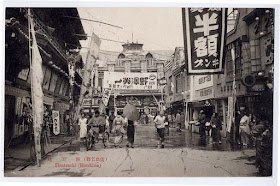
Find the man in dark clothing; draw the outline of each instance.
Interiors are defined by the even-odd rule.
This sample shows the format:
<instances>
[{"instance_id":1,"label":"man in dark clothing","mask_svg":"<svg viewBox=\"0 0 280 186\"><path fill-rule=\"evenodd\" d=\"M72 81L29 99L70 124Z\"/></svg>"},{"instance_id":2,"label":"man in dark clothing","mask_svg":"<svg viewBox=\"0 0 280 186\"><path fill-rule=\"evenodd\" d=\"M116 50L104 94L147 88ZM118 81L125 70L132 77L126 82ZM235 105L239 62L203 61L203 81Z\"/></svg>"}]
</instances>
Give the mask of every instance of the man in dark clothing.
<instances>
[{"instance_id":1,"label":"man in dark clothing","mask_svg":"<svg viewBox=\"0 0 280 186\"><path fill-rule=\"evenodd\" d=\"M205 115L203 110L201 110L198 117L199 126L199 130L200 138L204 144L204 141L206 144L205 138L206 140L205 131L206 115Z\"/></svg>"},{"instance_id":2,"label":"man in dark clothing","mask_svg":"<svg viewBox=\"0 0 280 186\"><path fill-rule=\"evenodd\" d=\"M114 113L115 112L111 112L111 115L109 117L109 128L110 134L112 131L112 125L115 118Z\"/></svg>"},{"instance_id":3,"label":"man in dark clothing","mask_svg":"<svg viewBox=\"0 0 280 186\"><path fill-rule=\"evenodd\" d=\"M242 115L240 111L238 111L236 112L235 125L235 139L236 143L240 145L241 141L241 137L239 131L240 125L240 121L242 117Z\"/></svg>"},{"instance_id":4,"label":"man in dark clothing","mask_svg":"<svg viewBox=\"0 0 280 186\"><path fill-rule=\"evenodd\" d=\"M257 138L256 147L256 165L259 170L259 173L263 176L271 176L272 174L272 128L270 123L266 120L259 122L252 131L251 134L252 135Z\"/></svg>"},{"instance_id":5,"label":"man in dark clothing","mask_svg":"<svg viewBox=\"0 0 280 186\"><path fill-rule=\"evenodd\" d=\"M265 89L262 93L260 98L260 102L255 105L257 109L256 110L257 120L257 124L253 129L250 134L255 137L256 137L256 166L258 167L260 175L265 176L271 176L272 174L272 160L273 132L273 92L272 88L270 88L266 84Z\"/></svg>"}]
</instances>

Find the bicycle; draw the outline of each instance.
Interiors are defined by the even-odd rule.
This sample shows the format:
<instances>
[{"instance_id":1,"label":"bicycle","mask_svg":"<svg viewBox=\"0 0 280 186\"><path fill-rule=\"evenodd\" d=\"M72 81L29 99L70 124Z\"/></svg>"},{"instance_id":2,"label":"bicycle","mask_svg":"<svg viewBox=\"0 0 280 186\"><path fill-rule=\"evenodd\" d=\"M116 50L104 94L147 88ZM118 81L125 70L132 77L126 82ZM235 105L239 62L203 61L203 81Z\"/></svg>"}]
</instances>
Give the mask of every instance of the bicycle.
<instances>
[{"instance_id":1,"label":"bicycle","mask_svg":"<svg viewBox=\"0 0 280 186\"><path fill-rule=\"evenodd\" d=\"M104 126L88 125L88 130L86 138L86 145L87 151L91 149L94 144L98 143L100 138L102 138L101 139L103 143L105 149L108 145L109 138L109 134L108 129Z\"/></svg>"}]
</instances>

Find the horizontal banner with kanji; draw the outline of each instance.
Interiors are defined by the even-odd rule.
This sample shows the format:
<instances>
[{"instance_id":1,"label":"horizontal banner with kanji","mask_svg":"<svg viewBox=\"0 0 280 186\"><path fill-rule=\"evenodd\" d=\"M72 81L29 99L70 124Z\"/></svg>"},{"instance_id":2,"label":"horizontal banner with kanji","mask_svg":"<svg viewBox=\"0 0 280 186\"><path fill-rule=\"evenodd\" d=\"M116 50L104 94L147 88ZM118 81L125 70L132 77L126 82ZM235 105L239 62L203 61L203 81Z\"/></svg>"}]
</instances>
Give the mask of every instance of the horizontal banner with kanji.
<instances>
[{"instance_id":1,"label":"horizontal banner with kanji","mask_svg":"<svg viewBox=\"0 0 280 186\"><path fill-rule=\"evenodd\" d=\"M157 73L141 73L121 72L104 72L104 87L102 88L107 88L123 90L156 90L158 89L157 84Z\"/></svg>"},{"instance_id":2,"label":"horizontal banner with kanji","mask_svg":"<svg viewBox=\"0 0 280 186\"><path fill-rule=\"evenodd\" d=\"M185 44L186 50L186 64L189 74L198 74L221 73L223 70L224 56L224 52L226 37L227 11L227 9L221 8L187 8L185 12L185 28L184 33L186 36Z\"/></svg>"}]
</instances>

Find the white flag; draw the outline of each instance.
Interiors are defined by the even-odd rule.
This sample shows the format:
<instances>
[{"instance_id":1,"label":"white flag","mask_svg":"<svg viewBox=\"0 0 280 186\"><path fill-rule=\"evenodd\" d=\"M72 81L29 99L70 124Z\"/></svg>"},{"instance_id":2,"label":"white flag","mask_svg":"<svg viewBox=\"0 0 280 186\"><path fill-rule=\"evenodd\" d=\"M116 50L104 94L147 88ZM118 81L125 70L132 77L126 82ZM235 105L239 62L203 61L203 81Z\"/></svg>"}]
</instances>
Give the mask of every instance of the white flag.
<instances>
[{"instance_id":1,"label":"white flag","mask_svg":"<svg viewBox=\"0 0 280 186\"><path fill-rule=\"evenodd\" d=\"M31 90L33 104L32 105L34 113L33 120L34 136L35 144L35 148L37 160L37 162L40 162L41 158L41 147L40 143L41 135L41 127L43 123L43 115L44 111L43 104L43 93L42 88L43 78L42 65L42 61L36 40L36 36L35 35L33 19L31 18L30 17L32 39L32 60L31 69L32 75L31 84L32 90Z\"/></svg>"}]
</instances>

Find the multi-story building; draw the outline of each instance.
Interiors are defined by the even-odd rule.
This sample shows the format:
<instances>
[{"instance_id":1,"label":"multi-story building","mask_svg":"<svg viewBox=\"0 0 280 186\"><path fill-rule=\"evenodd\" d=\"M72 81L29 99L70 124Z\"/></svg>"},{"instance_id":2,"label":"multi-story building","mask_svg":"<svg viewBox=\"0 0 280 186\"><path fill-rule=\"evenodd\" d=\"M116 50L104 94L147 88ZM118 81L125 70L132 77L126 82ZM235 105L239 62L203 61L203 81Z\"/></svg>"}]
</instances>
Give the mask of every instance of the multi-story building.
<instances>
[{"instance_id":1,"label":"multi-story building","mask_svg":"<svg viewBox=\"0 0 280 186\"><path fill-rule=\"evenodd\" d=\"M165 64L164 70L168 85L166 88L166 102L170 109L174 112L180 108L186 110L186 126L190 126L192 130L198 132L198 126L195 125L198 119L198 113L202 108L205 112L209 121L213 112L217 112L223 120L223 136L226 136L226 129L230 127L228 119L229 105L228 100L232 97L234 88L233 81L233 60L230 49L235 48L235 73L236 95L237 99L236 104L236 110L242 107L246 107L250 113L254 114L255 110L258 109L255 105L259 104L261 94L264 90L264 79L268 79L273 71L273 44L274 40L273 31L273 9L268 9L238 8L231 11L228 17L228 26L226 46L226 53L224 70L222 74L208 75L186 75L184 63L179 66L181 60L175 57L178 52L179 48L176 48L172 59ZM181 103L177 105L178 100Z\"/></svg>"},{"instance_id":2,"label":"multi-story building","mask_svg":"<svg viewBox=\"0 0 280 186\"><path fill-rule=\"evenodd\" d=\"M69 108L69 93L68 52L80 45L79 40L87 39L74 34L85 34L80 19L69 20L66 16L79 17L78 13L76 8L55 9L49 8L30 9L34 21L37 40L42 60L42 66L44 75L43 86L44 100L43 100L45 108L58 110L60 114L60 122L61 128L60 133L67 133L67 127L64 121L66 113ZM22 141L21 137L28 131L28 126L22 123L23 112L31 101L31 78L29 58L27 9L21 8L6 8L6 21L5 58L5 145L12 139L20 139L17 141ZM78 60L76 67L74 93L74 95L79 95L80 88L79 87L82 81L80 74L82 61ZM73 101L77 103L78 99L76 96Z\"/></svg>"},{"instance_id":3,"label":"multi-story building","mask_svg":"<svg viewBox=\"0 0 280 186\"><path fill-rule=\"evenodd\" d=\"M237 97L236 110L240 109L240 107L246 107L251 114L254 114L260 101L260 96L264 89L264 84L263 79L269 76L272 72L274 59L273 56L273 44L274 40L273 31L273 23L274 17L273 9L253 8L239 8L232 10L236 17L236 21L232 30L227 35L225 67L224 73L220 75L216 75L215 88L216 92L215 97L216 110L223 118L224 125L223 128L223 134L226 135L226 129L228 125L227 117L228 109L228 97L232 97L233 85L233 63L235 63L236 94ZM235 61L233 62L231 51L234 47L235 55Z\"/></svg>"},{"instance_id":4,"label":"multi-story building","mask_svg":"<svg viewBox=\"0 0 280 186\"><path fill-rule=\"evenodd\" d=\"M115 72L138 73L157 73L157 78L161 80L164 76L163 68L165 60L168 52L164 51L155 51L157 52L147 51L143 50L143 44L131 42L133 43L129 43L123 44L123 51L118 54L116 60L112 61L107 61L105 65L96 67L96 72L98 72L95 78L95 86L97 93L102 91L104 86L104 72ZM158 107L157 101L160 101L162 98L162 94L159 86L159 89L150 91L148 90L120 90L114 89L111 95L115 95L117 99L113 99L113 96L110 97L108 105L108 110L113 111L115 107L119 110L123 108L129 100L134 102L132 103L137 106L141 113L144 111L144 108L148 108L151 113L157 111ZM93 102L91 108L98 107L100 98L100 94L95 94ZM87 104L87 107L84 107L86 113L89 109L89 104Z\"/></svg>"},{"instance_id":5,"label":"multi-story building","mask_svg":"<svg viewBox=\"0 0 280 186\"><path fill-rule=\"evenodd\" d=\"M172 56L171 55L171 59L166 62L165 65L164 69L165 77L167 81L167 85L165 89L166 95L166 105L168 109L169 112L174 114L179 111L184 112L185 112L186 99L185 101L185 99L188 95L189 86L186 70L184 51L184 47L176 47Z\"/></svg>"}]
</instances>

